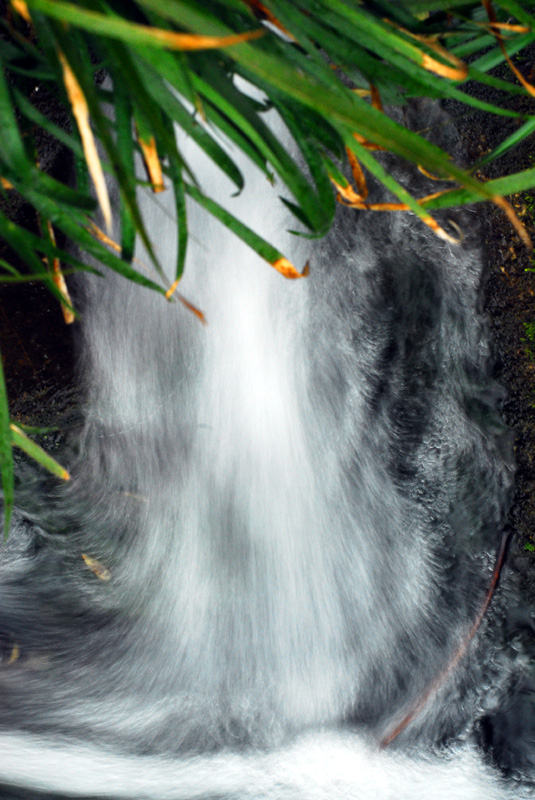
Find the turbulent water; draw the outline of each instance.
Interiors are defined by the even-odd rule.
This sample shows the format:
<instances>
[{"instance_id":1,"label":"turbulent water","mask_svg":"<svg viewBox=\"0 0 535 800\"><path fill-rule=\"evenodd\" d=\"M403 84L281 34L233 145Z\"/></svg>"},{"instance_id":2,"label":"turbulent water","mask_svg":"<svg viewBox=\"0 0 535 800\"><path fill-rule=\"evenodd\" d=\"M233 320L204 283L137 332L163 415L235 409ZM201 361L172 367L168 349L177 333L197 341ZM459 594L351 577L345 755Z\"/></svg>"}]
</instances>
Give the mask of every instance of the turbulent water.
<instances>
[{"instance_id":1,"label":"turbulent water","mask_svg":"<svg viewBox=\"0 0 535 800\"><path fill-rule=\"evenodd\" d=\"M206 313L205 327L186 308L115 278L89 278L79 290L84 323L80 349L87 399L84 430L67 451L74 480L64 489L36 487L23 503L0 563L0 625L3 638L21 654L9 663L9 647L0 670L0 776L6 797L233 798L383 800L532 797L529 783L515 780L530 760L506 764L511 776L506 782L488 760L499 761L495 721L521 669L495 647L491 620L458 667L390 749L377 746L441 671L464 638L483 602L501 532L511 479L508 449L495 414L496 390L490 385L487 334L477 305L483 260L472 215L456 216L467 237L459 248L442 243L409 215L377 217L342 209L327 241L313 242L284 233L292 222L265 179L248 168L248 190L231 200L231 187L192 149L200 182L257 231L278 244L301 267L310 258L311 276L293 283L284 279L202 211L190 209L191 245L181 293ZM171 274L176 245L166 206L147 195L143 202L148 227ZM99 561L101 581L86 564L88 556ZM502 767L514 746L501 742ZM409 175L392 163L402 181Z\"/></svg>"}]
</instances>

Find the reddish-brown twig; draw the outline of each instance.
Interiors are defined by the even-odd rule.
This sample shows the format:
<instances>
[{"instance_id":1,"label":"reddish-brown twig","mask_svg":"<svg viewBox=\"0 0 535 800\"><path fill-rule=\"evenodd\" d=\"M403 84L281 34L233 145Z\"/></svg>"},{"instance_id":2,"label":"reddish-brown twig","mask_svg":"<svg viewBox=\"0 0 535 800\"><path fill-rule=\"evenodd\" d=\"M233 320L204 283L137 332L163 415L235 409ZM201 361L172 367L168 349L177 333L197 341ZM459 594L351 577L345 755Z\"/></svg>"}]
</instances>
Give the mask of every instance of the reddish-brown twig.
<instances>
[{"instance_id":1,"label":"reddish-brown twig","mask_svg":"<svg viewBox=\"0 0 535 800\"><path fill-rule=\"evenodd\" d=\"M446 681L466 652L481 624L490 604L498 583L508 544L512 534L511 530L507 529L503 533L497 553L492 576L485 599L478 614L471 628L445 667L426 689L422 695L414 704L402 720L388 733L384 736L380 742L381 749L388 747L409 724L418 716L430 699Z\"/></svg>"}]
</instances>

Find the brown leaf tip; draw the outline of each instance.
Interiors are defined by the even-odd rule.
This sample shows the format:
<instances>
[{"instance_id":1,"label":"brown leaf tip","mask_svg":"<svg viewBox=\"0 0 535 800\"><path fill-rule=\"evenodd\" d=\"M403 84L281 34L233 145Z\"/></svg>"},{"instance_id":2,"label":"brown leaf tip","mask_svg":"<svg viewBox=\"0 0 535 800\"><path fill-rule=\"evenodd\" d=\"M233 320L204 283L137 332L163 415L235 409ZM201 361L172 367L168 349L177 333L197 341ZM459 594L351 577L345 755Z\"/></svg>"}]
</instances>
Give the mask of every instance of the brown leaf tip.
<instances>
[{"instance_id":1,"label":"brown leaf tip","mask_svg":"<svg viewBox=\"0 0 535 800\"><path fill-rule=\"evenodd\" d=\"M296 279L306 277L309 273L309 263L307 262L302 272L300 272L293 266L289 260L284 257L281 257L271 264L278 272L288 279Z\"/></svg>"},{"instance_id":2,"label":"brown leaf tip","mask_svg":"<svg viewBox=\"0 0 535 800\"><path fill-rule=\"evenodd\" d=\"M106 582L111 579L111 573L108 568L103 565L102 563L91 557L83 553L82 552L81 556L89 569L101 580Z\"/></svg>"}]
</instances>

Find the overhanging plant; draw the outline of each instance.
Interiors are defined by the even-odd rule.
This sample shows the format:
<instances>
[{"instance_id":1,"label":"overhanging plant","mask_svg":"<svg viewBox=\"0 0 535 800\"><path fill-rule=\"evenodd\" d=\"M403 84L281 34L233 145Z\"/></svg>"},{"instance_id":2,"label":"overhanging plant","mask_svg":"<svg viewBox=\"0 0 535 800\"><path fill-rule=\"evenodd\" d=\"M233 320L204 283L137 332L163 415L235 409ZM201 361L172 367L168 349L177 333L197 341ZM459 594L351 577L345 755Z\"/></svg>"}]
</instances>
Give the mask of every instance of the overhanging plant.
<instances>
[{"instance_id":1,"label":"overhanging plant","mask_svg":"<svg viewBox=\"0 0 535 800\"><path fill-rule=\"evenodd\" d=\"M475 2L468 0L365 0L78 0L12 0L2 15L0 41L0 235L17 259L0 260L0 281L42 280L58 298L68 322L75 319L63 272L84 269L83 254L169 299L179 299L201 316L176 290L184 268L188 240L187 197L205 207L288 279L300 278L308 273L218 205L197 183L178 146L174 131L177 125L200 146L240 191L244 184L243 174L221 143L221 134L261 169L270 181L276 173L293 198L284 202L310 236L324 236L333 221L337 201L367 212L411 211L445 240L455 241L431 214L436 209L486 200L500 205L529 247L529 238L505 196L535 187L535 168L483 183L475 177L476 167L463 171L446 152L383 114L383 103L401 104L414 97L452 98L470 107L518 120L518 129L485 157L485 163L499 157L535 131L535 115L525 115L466 93L467 81L488 85L508 95L535 94L535 89L515 65L512 57L535 42L535 3L510 0ZM174 192L179 247L173 280L168 282L155 254L136 201L135 152L143 156L150 188ZM68 479L68 475L11 421L0 361L0 463L7 534L14 497L13 445L20 446L47 468ZM377 155L382 151L392 152L436 177L451 181L451 190L415 198L387 172ZM39 168L37 138L44 131L73 153L76 185L68 186ZM303 158L298 162L265 124L264 114L274 106L291 131ZM110 239L111 211L103 173L113 175L120 193L120 239ZM29 231L10 212L12 198L19 196L34 209L35 225ZM377 203L368 193L366 175L373 174L393 194L391 203ZM34 100L36 92L49 96L71 124L59 125ZM136 237L141 237L151 262L150 275L132 259ZM241 77L261 90L264 101L253 100L235 79ZM493 69L506 60L512 69L509 81L494 75ZM96 225L99 210L107 230ZM58 231L69 246L58 247ZM112 115L103 113L103 103L113 107ZM104 89L97 75L108 74Z\"/></svg>"}]
</instances>

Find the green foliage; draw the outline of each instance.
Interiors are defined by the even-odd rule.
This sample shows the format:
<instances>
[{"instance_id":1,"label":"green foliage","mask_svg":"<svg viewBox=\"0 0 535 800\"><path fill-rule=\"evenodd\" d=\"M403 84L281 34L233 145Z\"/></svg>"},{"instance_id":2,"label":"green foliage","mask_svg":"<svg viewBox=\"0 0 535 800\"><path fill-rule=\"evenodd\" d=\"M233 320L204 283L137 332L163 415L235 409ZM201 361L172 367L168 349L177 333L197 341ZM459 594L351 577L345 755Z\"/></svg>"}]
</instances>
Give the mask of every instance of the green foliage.
<instances>
[{"instance_id":1,"label":"green foliage","mask_svg":"<svg viewBox=\"0 0 535 800\"><path fill-rule=\"evenodd\" d=\"M334 217L336 192L348 185L343 173L348 153L390 190L394 201L418 215L439 234L447 237L430 215L434 209L488 200L535 187L535 168L484 183L456 165L449 154L385 115L378 100L399 105L414 97L453 98L470 107L519 120L519 128L484 158L485 164L501 156L535 131L535 117L508 110L507 104L482 101L464 91L466 81L489 85L507 94L527 93L516 81L492 76L491 70L513 54L521 55L535 40L534 3L495 0L497 21L518 21L519 30L491 28L482 4L468 0L370 0L366 3L329 0L121 0L17 0L0 22L0 178L0 235L20 262L0 258L0 281L43 280L68 311L70 302L49 268L59 260L71 270L82 269L84 253L140 285L169 296L172 289L159 264L136 201L135 153L143 154L155 189L162 178L174 193L179 245L174 279L182 276L188 243L186 196L203 206L288 278L302 275L277 250L212 200L208 187L199 187L174 134L176 126L194 140L240 192L244 182L240 169L221 143L223 136L263 171L268 182L277 174L293 197L286 204L309 236L324 236ZM389 174L376 154L382 148L452 183L452 190L424 201L414 197ZM43 172L36 163L39 137L43 131L72 153L77 178L74 189ZM0 383L0 465L8 526L13 497L12 436L3 379ZM98 210L91 183L106 218L106 193L102 171L112 174L120 191L120 241L116 243L94 228ZM290 129L301 154L289 153L265 122L265 112L274 107ZM34 208L37 225L29 231L9 211L13 191ZM132 261L136 236L142 239L152 264L150 275ZM36 91L60 111L53 120L35 101ZM60 232L70 246L58 248L52 231ZM356 208L374 207L358 191ZM91 153L93 137L100 141L100 158ZM45 467L55 470L41 453L32 452ZM250 84L259 89L262 100L251 97ZM70 119L70 125L57 124L60 117ZM97 78L107 73L105 89ZM104 102L115 111L104 114Z\"/></svg>"},{"instance_id":2,"label":"green foliage","mask_svg":"<svg viewBox=\"0 0 535 800\"><path fill-rule=\"evenodd\" d=\"M531 342L535 341L535 325L534 321L529 323L524 323L525 332L526 334L526 338Z\"/></svg>"},{"instance_id":3,"label":"green foliage","mask_svg":"<svg viewBox=\"0 0 535 800\"><path fill-rule=\"evenodd\" d=\"M531 362L535 361L535 322L531 322L523 324L525 336L520 339L524 346L524 353L527 359Z\"/></svg>"}]
</instances>

